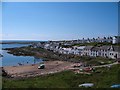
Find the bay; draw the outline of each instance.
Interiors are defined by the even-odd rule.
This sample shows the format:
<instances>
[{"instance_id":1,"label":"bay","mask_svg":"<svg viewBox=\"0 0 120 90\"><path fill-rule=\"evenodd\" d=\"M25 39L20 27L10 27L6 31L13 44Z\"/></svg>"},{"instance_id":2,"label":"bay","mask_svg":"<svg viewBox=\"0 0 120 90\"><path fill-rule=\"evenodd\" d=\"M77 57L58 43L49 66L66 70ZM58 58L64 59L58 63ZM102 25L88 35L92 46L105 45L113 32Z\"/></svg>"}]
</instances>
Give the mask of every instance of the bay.
<instances>
[{"instance_id":1,"label":"bay","mask_svg":"<svg viewBox=\"0 0 120 90\"><path fill-rule=\"evenodd\" d=\"M0 59L0 67L3 66L13 66L26 65L39 63L43 61L42 59L36 60L35 59L33 56L16 56L12 54L7 53L7 50L2 50L1 48L0 53L1 55L2 53L3 57L0 57L1 61ZM12 48L26 46L30 45L28 44L2 44L2 48Z\"/></svg>"}]
</instances>

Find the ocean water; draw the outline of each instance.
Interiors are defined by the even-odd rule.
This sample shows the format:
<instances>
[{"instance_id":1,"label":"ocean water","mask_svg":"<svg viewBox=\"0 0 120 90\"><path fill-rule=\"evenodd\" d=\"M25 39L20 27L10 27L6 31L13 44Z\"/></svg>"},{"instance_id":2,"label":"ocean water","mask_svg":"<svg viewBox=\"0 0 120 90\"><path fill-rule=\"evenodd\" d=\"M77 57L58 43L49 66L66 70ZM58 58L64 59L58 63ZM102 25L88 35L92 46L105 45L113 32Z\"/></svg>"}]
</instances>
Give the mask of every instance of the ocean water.
<instances>
[{"instance_id":1,"label":"ocean water","mask_svg":"<svg viewBox=\"0 0 120 90\"><path fill-rule=\"evenodd\" d=\"M2 44L2 48L12 48L25 46L31 45L29 44Z\"/></svg>"},{"instance_id":2,"label":"ocean water","mask_svg":"<svg viewBox=\"0 0 120 90\"><path fill-rule=\"evenodd\" d=\"M38 63L42 62L44 60L40 59L38 60L37 58L37 60L32 56L16 56L12 54L7 53L7 50L4 50L0 49L0 54L4 55L2 56L4 57L0 57L0 67L3 66L19 66L19 64L26 65ZM30 45L28 44L4 44L3 43L2 48L9 48L20 47Z\"/></svg>"},{"instance_id":3,"label":"ocean water","mask_svg":"<svg viewBox=\"0 0 120 90\"><path fill-rule=\"evenodd\" d=\"M37 41L33 40L0 40L0 42L7 43L5 42L9 43L8 42L12 43L10 42L14 42L18 43L16 42L20 43L24 43L35 42L33 43L38 42L49 42L47 41L43 41L35 40Z\"/></svg>"}]
</instances>

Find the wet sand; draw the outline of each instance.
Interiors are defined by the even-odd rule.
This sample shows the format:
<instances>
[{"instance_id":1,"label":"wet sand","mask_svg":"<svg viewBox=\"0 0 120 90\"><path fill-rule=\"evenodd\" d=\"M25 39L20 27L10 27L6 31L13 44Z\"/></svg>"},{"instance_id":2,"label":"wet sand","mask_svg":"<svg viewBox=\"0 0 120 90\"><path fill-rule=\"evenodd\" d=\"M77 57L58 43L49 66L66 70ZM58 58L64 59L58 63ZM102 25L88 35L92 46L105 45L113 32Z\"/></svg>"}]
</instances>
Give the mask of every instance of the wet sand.
<instances>
[{"instance_id":1,"label":"wet sand","mask_svg":"<svg viewBox=\"0 0 120 90\"><path fill-rule=\"evenodd\" d=\"M69 68L71 68L73 64L74 63L63 61L45 61L45 68L43 69L38 69L39 64L31 65L16 66L9 66L3 67L6 72L12 77L35 77L36 76L49 74L54 73L60 72L65 70L69 70Z\"/></svg>"}]
</instances>

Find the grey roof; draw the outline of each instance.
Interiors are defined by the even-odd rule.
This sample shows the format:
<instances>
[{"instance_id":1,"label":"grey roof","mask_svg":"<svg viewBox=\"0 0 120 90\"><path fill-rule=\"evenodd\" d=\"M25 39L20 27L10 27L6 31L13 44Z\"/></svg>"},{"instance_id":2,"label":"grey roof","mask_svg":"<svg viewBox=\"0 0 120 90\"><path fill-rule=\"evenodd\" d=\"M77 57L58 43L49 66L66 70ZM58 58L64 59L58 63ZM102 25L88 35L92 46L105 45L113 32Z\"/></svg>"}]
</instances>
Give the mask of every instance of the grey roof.
<instances>
[{"instance_id":1,"label":"grey roof","mask_svg":"<svg viewBox=\"0 0 120 90\"><path fill-rule=\"evenodd\" d=\"M120 46L113 46L113 50L116 51L120 52Z\"/></svg>"},{"instance_id":2,"label":"grey roof","mask_svg":"<svg viewBox=\"0 0 120 90\"><path fill-rule=\"evenodd\" d=\"M111 46L104 46L96 47L90 46L86 46L84 49L96 51L101 50L110 50L111 48ZM112 46L114 52L115 51L120 52L120 46Z\"/></svg>"},{"instance_id":3,"label":"grey roof","mask_svg":"<svg viewBox=\"0 0 120 90\"><path fill-rule=\"evenodd\" d=\"M92 49L93 51L97 51L100 50L100 47L93 47Z\"/></svg>"},{"instance_id":4,"label":"grey roof","mask_svg":"<svg viewBox=\"0 0 120 90\"><path fill-rule=\"evenodd\" d=\"M93 46L87 46L83 49L88 49L89 50L93 48Z\"/></svg>"},{"instance_id":5,"label":"grey roof","mask_svg":"<svg viewBox=\"0 0 120 90\"><path fill-rule=\"evenodd\" d=\"M105 50L109 50L110 48L110 46L101 46L100 49Z\"/></svg>"}]
</instances>

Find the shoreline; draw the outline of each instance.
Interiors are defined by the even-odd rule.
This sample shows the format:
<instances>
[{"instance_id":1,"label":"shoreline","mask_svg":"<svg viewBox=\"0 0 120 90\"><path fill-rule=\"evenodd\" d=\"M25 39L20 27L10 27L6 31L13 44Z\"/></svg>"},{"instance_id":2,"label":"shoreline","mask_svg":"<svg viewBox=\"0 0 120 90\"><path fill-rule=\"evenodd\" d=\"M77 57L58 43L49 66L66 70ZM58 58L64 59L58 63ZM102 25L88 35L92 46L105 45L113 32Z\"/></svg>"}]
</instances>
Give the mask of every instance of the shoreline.
<instances>
[{"instance_id":1,"label":"shoreline","mask_svg":"<svg viewBox=\"0 0 120 90\"><path fill-rule=\"evenodd\" d=\"M40 64L29 65L17 66L4 66L3 68L8 74L9 76L10 74L11 78L21 78L34 77L44 75L46 75L59 72L67 70L69 70L69 68L74 64L69 62L63 61L45 61L45 68L43 69L38 69L38 65ZM2 68L1 66L0 68Z\"/></svg>"}]
</instances>

